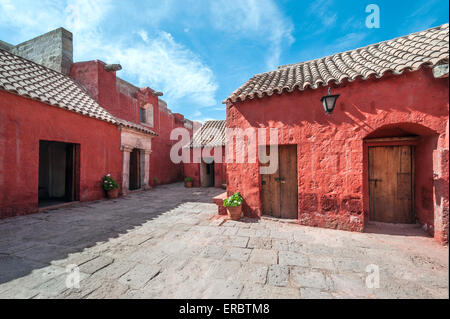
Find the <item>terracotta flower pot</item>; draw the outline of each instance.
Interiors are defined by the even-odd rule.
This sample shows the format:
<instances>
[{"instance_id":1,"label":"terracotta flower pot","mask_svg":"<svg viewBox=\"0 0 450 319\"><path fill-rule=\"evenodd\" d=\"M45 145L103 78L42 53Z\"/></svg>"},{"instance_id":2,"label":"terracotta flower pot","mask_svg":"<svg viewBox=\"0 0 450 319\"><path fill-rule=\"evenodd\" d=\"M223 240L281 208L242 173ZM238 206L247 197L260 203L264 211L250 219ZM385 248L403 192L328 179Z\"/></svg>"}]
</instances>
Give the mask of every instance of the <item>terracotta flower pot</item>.
<instances>
[{"instance_id":1,"label":"terracotta flower pot","mask_svg":"<svg viewBox=\"0 0 450 319\"><path fill-rule=\"evenodd\" d=\"M242 205L234 207L226 207L227 213L231 220L239 220L242 216Z\"/></svg>"},{"instance_id":2,"label":"terracotta flower pot","mask_svg":"<svg viewBox=\"0 0 450 319\"><path fill-rule=\"evenodd\" d=\"M108 198L113 199L118 197L119 193L119 188L114 188L116 189L108 190L106 191L107 195Z\"/></svg>"},{"instance_id":3,"label":"terracotta flower pot","mask_svg":"<svg viewBox=\"0 0 450 319\"><path fill-rule=\"evenodd\" d=\"M193 182L191 181L186 181L185 183L185 187L190 188L193 186Z\"/></svg>"}]
</instances>

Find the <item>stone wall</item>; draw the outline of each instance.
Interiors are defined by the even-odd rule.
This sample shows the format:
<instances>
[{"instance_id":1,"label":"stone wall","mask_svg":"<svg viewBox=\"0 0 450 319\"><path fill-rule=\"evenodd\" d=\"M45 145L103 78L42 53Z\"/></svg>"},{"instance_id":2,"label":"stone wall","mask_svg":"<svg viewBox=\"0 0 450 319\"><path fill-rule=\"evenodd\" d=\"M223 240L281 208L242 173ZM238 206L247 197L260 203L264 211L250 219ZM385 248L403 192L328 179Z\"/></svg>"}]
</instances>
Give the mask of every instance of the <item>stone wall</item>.
<instances>
[{"instance_id":1,"label":"stone wall","mask_svg":"<svg viewBox=\"0 0 450 319\"><path fill-rule=\"evenodd\" d=\"M183 163L173 163L170 157L170 151L173 145L177 142L170 139L170 134L173 129L183 127L189 131L190 136L192 136L192 127L195 127L197 123L186 120L182 114L172 113L168 107L166 102L160 99L151 88L139 88L128 82L116 76L116 72L109 72L104 69L105 63L98 60L84 62L72 63L70 76L85 87L88 91L99 103L103 107L115 116L128 121L146 126L157 134L152 140L152 152L150 156L150 185L173 183L171 182L183 181ZM153 108L147 112L153 112L153 120L151 125L140 122L140 107Z\"/></svg>"},{"instance_id":2,"label":"stone wall","mask_svg":"<svg viewBox=\"0 0 450 319\"><path fill-rule=\"evenodd\" d=\"M387 126L399 128L411 135L419 136L420 140L415 149L415 198L414 205L417 222L440 242L447 242L448 232L448 171L439 168L448 166L446 139L446 127L448 120L448 79L436 79L428 67L415 72L406 72L401 75L386 75L379 79L360 80L333 86L333 91L340 95L335 109L330 116L324 113L320 100L327 92L327 87L311 89L234 103L227 103L227 128L266 128L267 137L269 128L278 128L278 145L297 145L298 153L297 163L298 181L298 222L305 225L360 231L369 220L369 188L367 146L363 139ZM243 209L247 216L257 217L262 215L261 182L258 163L228 163L227 168L227 195L240 191L245 200Z\"/></svg>"},{"instance_id":3,"label":"stone wall","mask_svg":"<svg viewBox=\"0 0 450 319\"><path fill-rule=\"evenodd\" d=\"M72 33L62 28L57 29L49 32L32 39L11 47L9 50L10 52L62 73L68 75L70 71L70 66L73 62L73 38ZM6 47L3 42L3 47Z\"/></svg>"},{"instance_id":4,"label":"stone wall","mask_svg":"<svg viewBox=\"0 0 450 319\"><path fill-rule=\"evenodd\" d=\"M220 188L224 184L226 184L226 174L225 151L225 146L221 146L212 148L211 147L205 148L190 148L187 150L189 155L189 163L184 163L184 177L191 177L193 180L193 187L202 187L201 168L202 154L206 157L214 157L214 187Z\"/></svg>"},{"instance_id":5,"label":"stone wall","mask_svg":"<svg viewBox=\"0 0 450 319\"><path fill-rule=\"evenodd\" d=\"M139 88L124 80L118 77L116 77L116 85L118 92L119 92L127 96L132 98L136 98L136 94L139 89Z\"/></svg>"},{"instance_id":6,"label":"stone wall","mask_svg":"<svg viewBox=\"0 0 450 319\"><path fill-rule=\"evenodd\" d=\"M1 40L0 41L0 49L7 50L5 51L10 51L14 46L8 43Z\"/></svg>"},{"instance_id":7,"label":"stone wall","mask_svg":"<svg viewBox=\"0 0 450 319\"><path fill-rule=\"evenodd\" d=\"M122 158L120 147L120 132L116 125L85 116L0 90L0 100L2 104L0 110L0 218L22 215L38 211L39 159L39 141L57 141L67 143L79 144L81 150L79 160L79 178L76 186L79 192L79 201L86 201L98 200L105 197L101 180L102 176L108 173L121 184Z\"/></svg>"}]
</instances>

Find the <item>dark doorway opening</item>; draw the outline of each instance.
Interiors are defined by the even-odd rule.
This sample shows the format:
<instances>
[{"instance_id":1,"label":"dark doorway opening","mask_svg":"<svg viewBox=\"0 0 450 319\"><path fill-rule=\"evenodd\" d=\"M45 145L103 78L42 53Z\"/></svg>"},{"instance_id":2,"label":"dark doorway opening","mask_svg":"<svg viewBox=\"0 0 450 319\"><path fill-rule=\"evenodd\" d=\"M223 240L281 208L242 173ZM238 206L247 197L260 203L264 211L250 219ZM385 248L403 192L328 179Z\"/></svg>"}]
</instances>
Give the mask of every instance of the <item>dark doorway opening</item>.
<instances>
[{"instance_id":1,"label":"dark doorway opening","mask_svg":"<svg viewBox=\"0 0 450 319\"><path fill-rule=\"evenodd\" d=\"M79 145L77 144L49 141L39 141L39 171L38 194L38 206L41 207L60 204L67 202L78 200L78 191L79 179L78 175L79 151Z\"/></svg>"},{"instance_id":2,"label":"dark doorway opening","mask_svg":"<svg viewBox=\"0 0 450 319\"><path fill-rule=\"evenodd\" d=\"M206 165L206 172L208 183L208 187L213 187L215 184L214 164L214 162L211 163L207 164Z\"/></svg>"},{"instance_id":3,"label":"dark doorway opening","mask_svg":"<svg viewBox=\"0 0 450 319\"><path fill-rule=\"evenodd\" d=\"M214 162L212 158L207 158L203 160L202 159L201 168L202 172L201 173L201 186L204 187L214 187L215 185L215 179Z\"/></svg>"},{"instance_id":4,"label":"dark doorway opening","mask_svg":"<svg viewBox=\"0 0 450 319\"><path fill-rule=\"evenodd\" d=\"M141 187L141 153L139 149L135 148L134 148L130 154L129 176L129 190L133 190L140 189Z\"/></svg>"}]
</instances>

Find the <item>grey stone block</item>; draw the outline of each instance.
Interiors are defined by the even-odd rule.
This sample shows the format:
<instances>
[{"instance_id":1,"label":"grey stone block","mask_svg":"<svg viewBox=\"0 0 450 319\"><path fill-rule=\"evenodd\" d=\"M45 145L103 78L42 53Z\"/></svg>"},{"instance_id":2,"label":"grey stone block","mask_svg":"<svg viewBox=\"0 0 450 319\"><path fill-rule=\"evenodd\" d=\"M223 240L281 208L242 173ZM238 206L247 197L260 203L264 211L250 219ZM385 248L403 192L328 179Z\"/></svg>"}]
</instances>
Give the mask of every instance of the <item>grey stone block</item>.
<instances>
[{"instance_id":1,"label":"grey stone block","mask_svg":"<svg viewBox=\"0 0 450 319\"><path fill-rule=\"evenodd\" d=\"M313 288L300 288L300 297L303 299L334 299L334 297L330 292L319 290L321 289Z\"/></svg>"},{"instance_id":2,"label":"grey stone block","mask_svg":"<svg viewBox=\"0 0 450 319\"><path fill-rule=\"evenodd\" d=\"M279 264L282 265L297 266L301 266L305 267L309 266L308 257L307 255L302 254L289 251L280 251L279 254Z\"/></svg>"},{"instance_id":3,"label":"grey stone block","mask_svg":"<svg viewBox=\"0 0 450 319\"><path fill-rule=\"evenodd\" d=\"M268 267L267 265L250 263L243 263L239 270L238 268L239 275L239 279L244 282L249 282L254 283L265 284L267 280Z\"/></svg>"},{"instance_id":4,"label":"grey stone block","mask_svg":"<svg viewBox=\"0 0 450 319\"><path fill-rule=\"evenodd\" d=\"M269 268L268 275L267 284L274 286L281 286L283 287L288 285L289 281L289 271L290 273L289 267L285 266L277 265L271 265Z\"/></svg>"},{"instance_id":5,"label":"grey stone block","mask_svg":"<svg viewBox=\"0 0 450 319\"><path fill-rule=\"evenodd\" d=\"M200 255L201 257L218 259L222 258L225 254L226 253L226 249L222 246L212 245L207 245L203 250Z\"/></svg>"},{"instance_id":6,"label":"grey stone block","mask_svg":"<svg viewBox=\"0 0 450 319\"><path fill-rule=\"evenodd\" d=\"M217 280L210 283L209 287L206 290L202 298L215 299L234 299L238 298L243 288L243 284L239 282L224 280Z\"/></svg>"},{"instance_id":7,"label":"grey stone block","mask_svg":"<svg viewBox=\"0 0 450 319\"><path fill-rule=\"evenodd\" d=\"M267 249L271 249L272 247L272 241L270 238L258 237L251 237L247 245L248 248Z\"/></svg>"},{"instance_id":8,"label":"grey stone block","mask_svg":"<svg viewBox=\"0 0 450 319\"><path fill-rule=\"evenodd\" d=\"M99 270L107 266L112 263L113 263L114 259L106 256L100 256L85 263L80 266L80 271L84 273L91 274L93 274Z\"/></svg>"},{"instance_id":9,"label":"grey stone block","mask_svg":"<svg viewBox=\"0 0 450 319\"><path fill-rule=\"evenodd\" d=\"M226 256L224 257L225 259L242 261L247 261L249 258L252 251L252 249L243 248L235 247L231 247L228 252Z\"/></svg>"},{"instance_id":10,"label":"grey stone block","mask_svg":"<svg viewBox=\"0 0 450 319\"><path fill-rule=\"evenodd\" d=\"M294 284L298 287L303 288L314 288L323 290L330 289L330 284L323 273L319 271L311 270L310 268L298 267L293 267L291 274L292 279Z\"/></svg>"},{"instance_id":11,"label":"grey stone block","mask_svg":"<svg viewBox=\"0 0 450 319\"><path fill-rule=\"evenodd\" d=\"M250 262L255 263L265 264L270 265L279 263L278 262L278 253L276 250L260 249L253 249L253 250L252 254L250 258Z\"/></svg>"},{"instance_id":12,"label":"grey stone block","mask_svg":"<svg viewBox=\"0 0 450 319\"><path fill-rule=\"evenodd\" d=\"M239 247L243 248L247 247L247 244L249 240L249 237L239 236L229 236L227 240L223 242L225 243L224 244L234 247Z\"/></svg>"},{"instance_id":13,"label":"grey stone block","mask_svg":"<svg viewBox=\"0 0 450 319\"><path fill-rule=\"evenodd\" d=\"M148 265L138 264L132 269L120 277L119 281L123 284L129 285L132 289L139 289L143 287L152 279L160 273L161 267L154 265Z\"/></svg>"},{"instance_id":14,"label":"grey stone block","mask_svg":"<svg viewBox=\"0 0 450 319\"><path fill-rule=\"evenodd\" d=\"M241 264L239 261L231 260L223 260L216 262L207 275L211 277L212 278L220 279L235 280L240 277L238 276L241 268Z\"/></svg>"}]
</instances>

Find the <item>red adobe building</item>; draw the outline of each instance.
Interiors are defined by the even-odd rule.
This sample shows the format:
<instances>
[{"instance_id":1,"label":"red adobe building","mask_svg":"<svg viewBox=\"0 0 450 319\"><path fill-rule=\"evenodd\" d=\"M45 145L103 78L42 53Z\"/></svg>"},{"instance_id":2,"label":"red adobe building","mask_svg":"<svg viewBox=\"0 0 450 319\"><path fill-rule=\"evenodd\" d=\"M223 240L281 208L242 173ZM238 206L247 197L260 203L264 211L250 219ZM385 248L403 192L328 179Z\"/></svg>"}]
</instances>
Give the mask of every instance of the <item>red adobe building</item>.
<instances>
[{"instance_id":1,"label":"red adobe building","mask_svg":"<svg viewBox=\"0 0 450 319\"><path fill-rule=\"evenodd\" d=\"M449 34L448 24L365 47L306 62L283 66L274 71L256 75L230 95L225 102L227 106L227 128L278 128L279 166L275 174L260 174L259 163L227 163L227 195L240 191L245 200L244 211L246 215L257 217L264 214L295 219L299 224L363 232L367 223L373 221L395 223L418 223L439 242L448 243L449 123L449 93L448 86ZM321 100L330 87L332 94L339 94L334 110L328 115L324 110ZM257 141L261 147L271 143L267 141Z\"/></svg>"},{"instance_id":2,"label":"red adobe building","mask_svg":"<svg viewBox=\"0 0 450 319\"><path fill-rule=\"evenodd\" d=\"M173 163L170 158L170 150L175 141L170 141L170 132L177 127L186 128L192 137L193 121L186 120L182 114L177 113L173 114L167 107L166 102L159 98L163 94L148 88L139 88L123 80L116 76L116 71L107 69L111 67L100 60L72 63L69 76L85 87L90 95L102 106L122 123L135 123L154 133L151 137L146 132L134 132L128 128L121 130L121 146L124 153L123 164L131 163L130 174L141 166L146 168L140 172L144 175L133 182L134 178L126 175L129 169L124 166L122 180L122 188L125 193L130 189L145 188L151 185L170 183L183 180L183 165ZM132 149L142 149L141 154L134 154ZM133 166L133 159L138 159L137 163Z\"/></svg>"},{"instance_id":3,"label":"red adobe building","mask_svg":"<svg viewBox=\"0 0 450 319\"><path fill-rule=\"evenodd\" d=\"M176 142L169 139L170 131L176 127L183 127L192 133L192 123L180 114L170 112L165 102L159 98L163 94L148 88L138 88L115 75L121 66L106 64L100 61L72 63L72 33L62 28L55 30L15 46L0 40L0 218L37 212L39 208L71 201L90 201L105 197L100 178L108 173L118 181L122 194L139 189L147 189L153 184L181 181L183 177L183 165L171 163L169 154L171 145Z\"/></svg>"},{"instance_id":4,"label":"red adobe building","mask_svg":"<svg viewBox=\"0 0 450 319\"><path fill-rule=\"evenodd\" d=\"M193 187L223 187L226 183L225 143L225 132L226 120L208 120L194 134L190 143L186 147L189 151L189 161L184 161L184 176L193 178Z\"/></svg>"}]
</instances>

